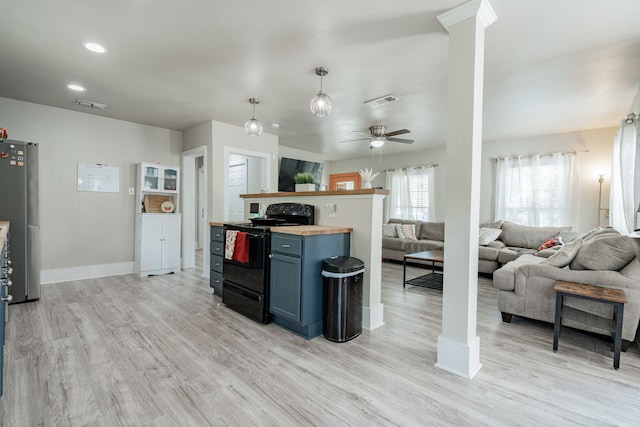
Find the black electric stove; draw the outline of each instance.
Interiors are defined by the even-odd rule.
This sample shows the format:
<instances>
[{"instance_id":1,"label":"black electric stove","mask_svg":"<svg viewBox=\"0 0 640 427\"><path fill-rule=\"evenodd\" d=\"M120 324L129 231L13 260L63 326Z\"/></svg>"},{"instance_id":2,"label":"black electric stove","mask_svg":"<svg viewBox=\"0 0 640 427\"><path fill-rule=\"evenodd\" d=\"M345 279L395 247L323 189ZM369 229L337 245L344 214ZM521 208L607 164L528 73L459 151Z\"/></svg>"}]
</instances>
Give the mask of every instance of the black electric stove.
<instances>
[{"instance_id":1,"label":"black electric stove","mask_svg":"<svg viewBox=\"0 0 640 427\"><path fill-rule=\"evenodd\" d=\"M226 253L223 262L223 292L222 301L227 306L249 318L262 323L270 323L273 317L269 312L269 261L271 233L271 227L314 225L315 221L315 207L311 205L295 203L279 203L270 205L266 208L265 217L251 218L249 223L224 224L225 242L236 239L239 232L247 234L240 240L245 241L248 254L248 260L238 260Z\"/></svg>"}]
</instances>

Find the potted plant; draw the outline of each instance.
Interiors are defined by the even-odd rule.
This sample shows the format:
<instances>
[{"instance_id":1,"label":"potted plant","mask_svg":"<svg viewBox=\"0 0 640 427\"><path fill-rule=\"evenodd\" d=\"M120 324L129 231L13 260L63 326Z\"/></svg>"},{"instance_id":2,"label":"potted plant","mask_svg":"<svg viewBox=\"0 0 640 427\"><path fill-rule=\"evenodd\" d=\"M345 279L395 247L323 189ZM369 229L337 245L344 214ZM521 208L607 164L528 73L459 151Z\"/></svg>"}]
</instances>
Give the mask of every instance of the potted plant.
<instances>
[{"instance_id":1,"label":"potted plant","mask_svg":"<svg viewBox=\"0 0 640 427\"><path fill-rule=\"evenodd\" d=\"M295 190L296 192L305 191L316 191L315 177L313 174L306 172L299 172L294 177L295 183L296 181Z\"/></svg>"}]
</instances>

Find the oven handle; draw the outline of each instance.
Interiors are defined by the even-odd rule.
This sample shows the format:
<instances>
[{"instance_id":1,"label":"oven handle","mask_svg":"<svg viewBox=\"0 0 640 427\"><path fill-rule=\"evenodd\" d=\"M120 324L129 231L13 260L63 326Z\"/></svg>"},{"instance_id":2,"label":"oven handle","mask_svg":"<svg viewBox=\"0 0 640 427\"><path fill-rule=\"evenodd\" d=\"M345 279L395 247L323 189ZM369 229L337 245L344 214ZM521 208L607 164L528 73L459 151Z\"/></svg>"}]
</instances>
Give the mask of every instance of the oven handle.
<instances>
[{"instance_id":1,"label":"oven handle","mask_svg":"<svg viewBox=\"0 0 640 427\"><path fill-rule=\"evenodd\" d=\"M249 233L248 232L247 237L251 238L264 239L265 235L261 234L253 234Z\"/></svg>"}]
</instances>

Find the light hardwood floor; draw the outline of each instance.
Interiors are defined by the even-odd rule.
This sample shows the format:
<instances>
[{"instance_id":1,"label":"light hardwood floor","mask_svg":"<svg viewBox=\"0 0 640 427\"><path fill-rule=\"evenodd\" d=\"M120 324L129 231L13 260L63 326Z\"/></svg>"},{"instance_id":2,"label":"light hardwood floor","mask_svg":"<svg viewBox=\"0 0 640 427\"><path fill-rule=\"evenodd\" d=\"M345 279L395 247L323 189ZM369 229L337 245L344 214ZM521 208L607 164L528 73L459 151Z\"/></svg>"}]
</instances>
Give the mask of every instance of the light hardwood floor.
<instances>
[{"instance_id":1,"label":"light hardwood floor","mask_svg":"<svg viewBox=\"0 0 640 427\"><path fill-rule=\"evenodd\" d=\"M434 367L441 324L441 293L431 289L401 286L402 265L383 264L383 298L386 325L341 345L320 337L307 341L273 325L259 325L222 306L194 268L178 274L141 279L129 275L43 286L41 301L10 306L10 320L7 326L5 394L0 403L0 426L196 426L219 425L246 426L367 425L640 425L640 355L635 344L621 356L621 369L614 371L608 347L599 340L564 328L558 354L552 351L553 326L515 317L512 324L502 323L495 301L496 292L487 278L479 278L478 323L483 367L473 380L460 378ZM423 273L420 269L411 268L410 277Z\"/></svg>"}]
</instances>

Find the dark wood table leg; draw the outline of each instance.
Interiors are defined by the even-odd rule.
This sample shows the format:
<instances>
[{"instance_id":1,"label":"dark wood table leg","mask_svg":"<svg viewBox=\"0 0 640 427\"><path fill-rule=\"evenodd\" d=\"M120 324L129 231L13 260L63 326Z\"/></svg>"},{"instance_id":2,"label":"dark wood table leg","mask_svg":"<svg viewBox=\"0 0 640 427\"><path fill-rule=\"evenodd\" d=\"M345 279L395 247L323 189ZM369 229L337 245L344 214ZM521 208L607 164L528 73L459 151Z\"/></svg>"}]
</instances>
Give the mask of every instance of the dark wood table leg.
<instances>
[{"instance_id":1,"label":"dark wood table leg","mask_svg":"<svg viewBox=\"0 0 640 427\"><path fill-rule=\"evenodd\" d=\"M621 342L622 319L623 319L624 304L618 303L614 303L614 319L615 325L614 348L614 367L616 370L619 369L620 360Z\"/></svg>"},{"instance_id":2,"label":"dark wood table leg","mask_svg":"<svg viewBox=\"0 0 640 427\"><path fill-rule=\"evenodd\" d=\"M403 288L407 287L406 286L406 257L403 257Z\"/></svg>"},{"instance_id":3,"label":"dark wood table leg","mask_svg":"<svg viewBox=\"0 0 640 427\"><path fill-rule=\"evenodd\" d=\"M561 292L557 292L556 299L555 319L554 326L554 331L553 352L557 352L561 326L562 314L563 298L564 294Z\"/></svg>"}]
</instances>

